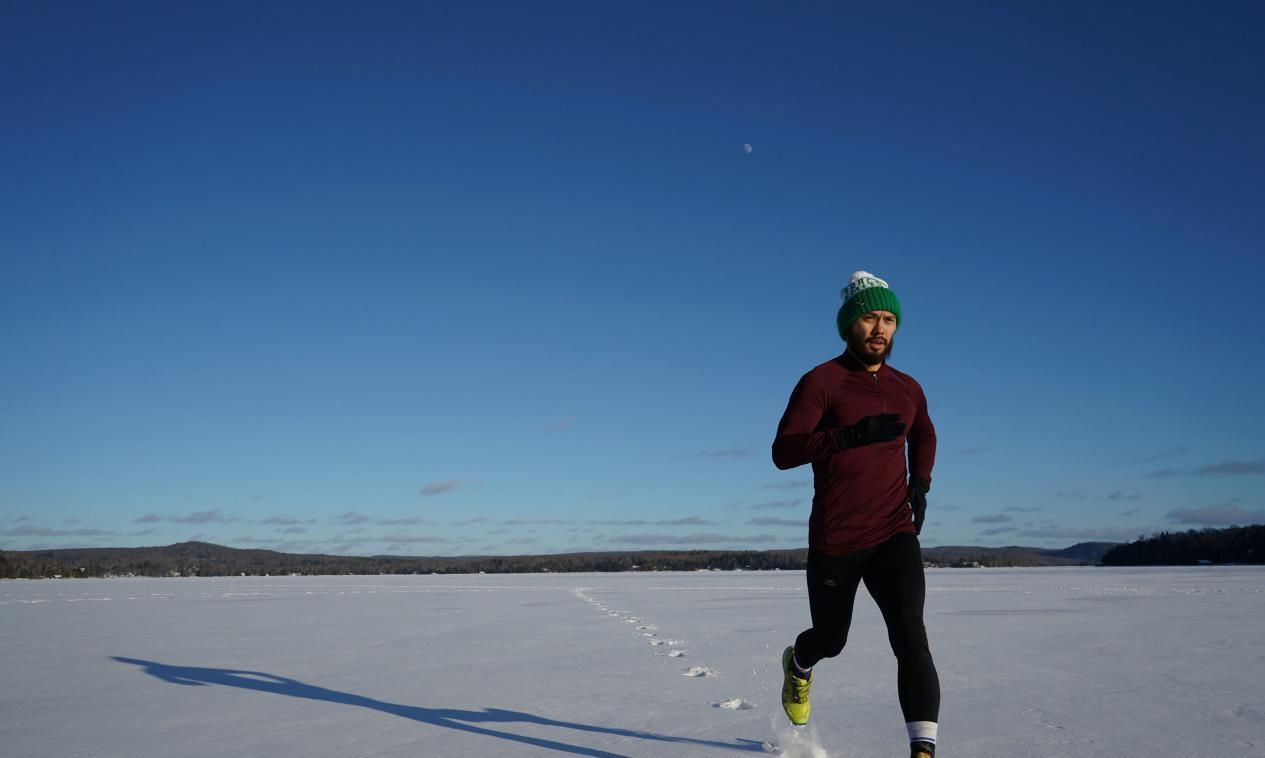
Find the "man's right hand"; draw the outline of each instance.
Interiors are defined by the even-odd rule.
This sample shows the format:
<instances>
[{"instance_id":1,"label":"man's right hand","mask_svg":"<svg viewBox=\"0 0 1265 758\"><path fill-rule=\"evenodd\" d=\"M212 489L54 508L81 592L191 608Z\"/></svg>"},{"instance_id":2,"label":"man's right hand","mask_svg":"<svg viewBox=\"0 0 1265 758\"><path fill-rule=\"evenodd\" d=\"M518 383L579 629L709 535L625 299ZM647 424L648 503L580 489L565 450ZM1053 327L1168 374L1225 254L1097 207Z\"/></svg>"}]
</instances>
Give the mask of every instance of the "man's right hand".
<instances>
[{"instance_id":1,"label":"man's right hand","mask_svg":"<svg viewBox=\"0 0 1265 758\"><path fill-rule=\"evenodd\" d=\"M906 424L901 422L898 414L889 413L864 417L854 425L841 428L836 433L836 441L839 448L844 450L896 439L904 433Z\"/></svg>"}]
</instances>

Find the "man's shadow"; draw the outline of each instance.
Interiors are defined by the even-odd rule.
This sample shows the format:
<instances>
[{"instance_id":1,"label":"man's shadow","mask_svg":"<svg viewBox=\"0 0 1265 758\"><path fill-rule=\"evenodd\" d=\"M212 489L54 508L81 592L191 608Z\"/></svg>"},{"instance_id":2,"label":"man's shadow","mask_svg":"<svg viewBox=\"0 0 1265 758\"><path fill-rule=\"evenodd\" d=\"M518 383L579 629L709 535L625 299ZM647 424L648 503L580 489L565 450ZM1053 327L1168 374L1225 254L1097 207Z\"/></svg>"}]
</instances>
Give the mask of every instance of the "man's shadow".
<instances>
[{"instance_id":1,"label":"man's shadow","mask_svg":"<svg viewBox=\"0 0 1265 758\"><path fill-rule=\"evenodd\" d=\"M333 690L262 672L213 668L173 666L150 661L114 656L113 660L142 667L146 673L168 683L195 686L218 685L366 708L428 724L593 758L626 758L618 754L601 750L487 728L481 724L525 723L660 742L752 752L763 752L762 743L742 738L730 743L561 721L504 709L463 710L409 706L385 702L358 695Z\"/></svg>"}]
</instances>

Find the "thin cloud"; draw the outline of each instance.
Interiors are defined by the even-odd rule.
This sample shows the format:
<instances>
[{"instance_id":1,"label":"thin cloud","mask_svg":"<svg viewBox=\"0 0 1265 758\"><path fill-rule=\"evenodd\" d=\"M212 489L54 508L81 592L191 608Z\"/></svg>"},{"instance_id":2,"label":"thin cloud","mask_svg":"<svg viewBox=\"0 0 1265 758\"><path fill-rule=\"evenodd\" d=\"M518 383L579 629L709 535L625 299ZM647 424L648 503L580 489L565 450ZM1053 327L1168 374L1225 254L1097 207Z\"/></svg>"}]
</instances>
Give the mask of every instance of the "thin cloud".
<instances>
[{"instance_id":1,"label":"thin cloud","mask_svg":"<svg viewBox=\"0 0 1265 758\"><path fill-rule=\"evenodd\" d=\"M1185 446L1174 446L1160 452L1146 457L1134 459L1129 463L1138 464L1143 464L1154 463L1163 460L1186 455L1190 451Z\"/></svg>"},{"instance_id":2,"label":"thin cloud","mask_svg":"<svg viewBox=\"0 0 1265 758\"><path fill-rule=\"evenodd\" d=\"M367 523L371 521L369 517L357 512L349 512L334 518L336 522L346 525L354 525Z\"/></svg>"},{"instance_id":3,"label":"thin cloud","mask_svg":"<svg viewBox=\"0 0 1265 758\"><path fill-rule=\"evenodd\" d=\"M107 537L116 536L118 532L99 529L88 528L76 529L59 529L45 528L27 524L23 524L0 533L0 535L11 537L29 537L33 536L44 537Z\"/></svg>"},{"instance_id":4,"label":"thin cloud","mask_svg":"<svg viewBox=\"0 0 1265 758\"><path fill-rule=\"evenodd\" d=\"M699 525L713 525L713 522L695 516L672 520L668 520L656 522L656 525L663 526L676 526Z\"/></svg>"},{"instance_id":5,"label":"thin cloud","mask_svg":"<svg viewBox=\"0 0 1265 758\"><path fill-rule=\"evenodd\" d=\"M360 551L364 543L359 541L339 542L335 541L326 543L326 549L329 553L345 555L354 553Z\"/></svg>"},{"instance_id":6,"label":"thin cloud","mask_svg":"<svg viewBox=\"0 0 1265 758\"><path fill-rule=\"evenodd\" d=\"M701 451L697 454L699 457L714 458L747 458L751 456L753 452L751 448L727 448L724 449Z\"/></svg>"},{"instance_id":7,"label":"thin cloud","mask_svg":"<svg viewBox=\"0 0 1265 758\"><path fill-rule=\"evenodd\" d=\"M1010 523L1012 520L1010 516L1003 514L993 514L974 517L971 522L983 524L990 523Z\"/></svg>"},{"instance_id":8,"label":"thin cloud","mask_svg":"<svg viewBox=\"0 0 1265 758\"><path fill-rule=\"evenodd\" d=\"M184 516L172 517L170 520L175 523L184 524L230 523L235 520L226 516L219 510L194 512Z\"/></svg>"},{"instance_id":9,"label":"thin cloud","mask_svg":"<svg viewBox=\"0 0 1265 758\"><path fill-rule=\"evenodd\" d=\"M653 545L695 545L718 544L760 544L772 542L775 538L771 535L760 535L745 537L740 537L709 533L696 533L689 535L652 534L627 535L609 538L608 542L622 544Z\"/></svg>"},{"instance_id":10,"label":"thin cloud","mask_svg":"<svg viewBox=\"0 0 1265 758\"><path fill-rule=\"evenodd\" d=\"M377 522L378 525L421 525L427 523L425 520L419 517L406 517L408 518L386 519L382 519Z\"/></svg>"},{"instance_id":11,"label":"thin cloud","mask_svg":"<svg viewBox=\"0 0 1265 758\"><path fill-rule=\"evenodd\" d=\"M290 526L313 522L309 520L305 521L297 518L287 516L275 516L264 520L259 523L266 525Z\"/></svg>"},{"instance_id":12,"label":"thin cloud","mask_svg":"<svg viewBox=\"0 0 1265 758\"><path fill-rule=\"evenodd\" d=\"M1197 476L1234 475L1252 475L1265 474L1265 460L1257 461L1231 461L1197 467L1192 473Z\"/></svg>"},{"instance_id":13,"label":"thin cloud","mask_svg":"<svg viewBox=\"0 0 1265 758\"><path fill-rule=\"evenodd\" d=\"M762 485L762 489L775 490L804 489L812 485L811 480L794 480L782 482L773 483Z\"/></svg>"},{"instance_id":14,"label":"thin cloud","mask_svg":"<svg viewBox=\"0 0 1265 758\"><path fill-rule=\"evenodd\" d=\"M1117 490L1110 493L1105 498L1110 501L1136 501L1141 499L1141 495L1137 493L1127 493Z\"/></svg>"},{"instance_id":15,"label":"thin cloud","mask_svg":"<svg viewBox=\"0 0 1265 758\"><path fill-rule=\"evenodd\" d=\"M980 531L980 536L995 536L1014 533L1019 530L1015 527L997 527Z\"/></svg>"},{"instance_id":16,"label":"thin cloud","mask_svg":"<svg viewBox=\"0 0 1265 758\"><path fill-rule=\"evenodd\" d=\"M1042 526L1023 530L1016 533L1022 537L1037 539L1091 541L1126 542L1136 538L1138 531L1136 527L1071 528L1052 526Z\"/></svg>"},{"instance_id":17,"label":"thin cloud","mask_svg":"<svg viewBox=\"0 0 1265 758\"><path fill-rule=\"evenodd\" d=\"M544 525L564 525L569 522L557 519L511 519L502 523L507 526Z\"/></svg>"},{"instance_id":18,"label":"thin cloud","mask_svg":"<svg viewBox=\"0 0 1265 758\"><path fill-rule=\"evenodd\" d=\"M308 531L306 528L299 526L292 526L284 529L279 532L285 534L304 534Z\"/></svg>"},{"instance_id":19,"label":"thin cloud","mask_svg":"<svg viewBox=\"0 0 1265 758\"><path fill-rule=\"evenodd\" d=\"M452 491L464 483L460 480L442 480L429 483L422 488L420 492L421 496L434 496L446 493Z\"/></svg>"},{"instance_id":20,"label":"thin cloud","mask_svg":"<svg viewBox=\"0 0 1265 758\"><path fill-rule=\"evenodd\" d=\"M415 535L395 534L374 538L373 541L394 545L405 544L444 544L448 542L446 538L430 535Z\"/></svg>"},{"instance_id":21,"label":"thin cloud","mask_svg":"<svg viewBox=\"0 0 1265 758\"><path fill-rule=\"evenodd\" d=\"M807 526L807 520L803 519L788 519L773 517L758 517L750 519L746 523L747 525L760 526L768 526L791 527L803 528Z\"/></svg>"},{"instance_id":22,"label":"thin cloud","mask_svg":"<svg viewBox=\"0 0 1265 758\"><path fill-rule=\"evenodd\" d=\"M1062 499L1081 500L1087 500L1089 496L1083 493L1075 491L1068 491L1060 490L1055 493L1055 497Z\"/></svg>"},{"instance_id":23,"label":"thin cloud","mask_svg":"<svg viewBox=\"0 0 1265 758\"><path fill-rule=\"evenodd\" d=\"M1160 478L1184 475L1203 477L1218 476L1229 476L1258 475L1265 474L1265 460L1257 460L1253 461L1229 461L1204 465L1190 469L1166 468L1153 471L1147 474L1147 478Z\"/></svg>"},{"instance_id":24,"label":"thin cloud","mask_svg":"<svg viewBox=\"0 0 1265 758\"><path fill-rule=\"evenodd\" d=\"M756 510L764 510L787 509L793 508L798 506L805 501L801 498L790 500L768 501L751 505L749 509Z\"/></svg>"},{"instance_id":25,"label":"thin cloud","mask_svg":"<svg viewBox=\"0 0 1265 758\"><path fill-rule=\"evenodd\" d=\"M1265 510L1249 511L1236 506L1220 505L1212 505L1200 508L1183 508L1170 511L1166 516L1171 520L1179 523L1195 525L1218 526L1243 525L1265 523Z\"/></svg>"},{"instance_id":26,"label":"thin cloud","mask_svg":"<svg viewBox=\"0 0 1265 758\"><path fill-rule=\"evenodd\" d=\"M184 524L231 523L237 521L237 518L227 516L220 510L194 512L186 515L165 517L159 514L150 513L135 519L133 523L140 524L147 524L168 521L173 523Z\"/></svg>"},{"instance_id":27,"label":"thin cloud","mask_svg":"<svg viewBox=\"0 0 1265 758\"><path fill-rule=\"evenodd\" d=\"M1004 509L1004 512L1011 513L1035 513L1044 510L1040 507L1022 507L1012 506Z\"/></svg>"}]
</instances>

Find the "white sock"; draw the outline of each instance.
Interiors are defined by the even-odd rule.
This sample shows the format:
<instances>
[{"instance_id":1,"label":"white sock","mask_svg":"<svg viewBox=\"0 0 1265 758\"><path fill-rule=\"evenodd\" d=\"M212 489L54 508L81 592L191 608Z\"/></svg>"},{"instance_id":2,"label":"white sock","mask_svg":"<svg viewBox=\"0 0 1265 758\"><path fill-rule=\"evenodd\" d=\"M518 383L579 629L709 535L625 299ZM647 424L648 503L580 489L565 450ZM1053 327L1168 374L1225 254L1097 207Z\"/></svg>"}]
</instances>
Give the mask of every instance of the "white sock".
<instances>
[{"instance_id":1,"label":"white sock","mask_svg":"<svg viewBox=\"0 0 1265 758\"><path fill-rule=\"evenodd\" d=\"M907 731L909 736L910 742L919 741L927 742L934 746L936 743L938 728L938 722L922 721L906 722Z\"/></svg>"},{"instance_id":2,"label":"white sock","mask_svg":"<svg viewBox=\"0 0 1265 758\"><path fill-rule=\"evenodd\" d=\"M793 655L792 660L793 669L797 670L806 674L811 674L811 668L805 668L800 665L795 657Z\"/></svg>"}]
</instances>

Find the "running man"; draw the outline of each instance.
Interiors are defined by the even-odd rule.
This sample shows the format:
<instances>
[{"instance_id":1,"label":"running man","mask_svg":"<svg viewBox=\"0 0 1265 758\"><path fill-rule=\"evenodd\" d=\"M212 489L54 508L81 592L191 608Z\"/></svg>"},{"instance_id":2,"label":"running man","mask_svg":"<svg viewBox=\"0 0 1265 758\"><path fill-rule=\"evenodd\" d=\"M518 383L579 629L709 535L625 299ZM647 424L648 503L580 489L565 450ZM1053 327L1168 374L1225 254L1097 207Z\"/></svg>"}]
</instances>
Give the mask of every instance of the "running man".
<instances>
[{"instance_id":1,"label":"running man","mask_svg":"<svg viewBox=\"0 0 1265 758\"><path fill-rule=\"evenodd\" d=\"M858 584L863 581L881 611L898 664L898 694L911 745L911 758L934 758L940 699L939 679L929 648L923 617L925 583L918 535L923 525L936 447L936 435L920 383L887 364L901 316L899 301L886 282L865 271L857 271L841 294L843 301L837 315L837 330L847 346L843 353L805 373L792 393L771 448L774 465L783 470L811 463L815 488L809 525L807 580L812 627L802 632L784 652L782 702L789 719L798 726L809 722L812 669L819 661L839 655L846 643Z\"/></svg>"}]
</instances>

